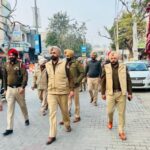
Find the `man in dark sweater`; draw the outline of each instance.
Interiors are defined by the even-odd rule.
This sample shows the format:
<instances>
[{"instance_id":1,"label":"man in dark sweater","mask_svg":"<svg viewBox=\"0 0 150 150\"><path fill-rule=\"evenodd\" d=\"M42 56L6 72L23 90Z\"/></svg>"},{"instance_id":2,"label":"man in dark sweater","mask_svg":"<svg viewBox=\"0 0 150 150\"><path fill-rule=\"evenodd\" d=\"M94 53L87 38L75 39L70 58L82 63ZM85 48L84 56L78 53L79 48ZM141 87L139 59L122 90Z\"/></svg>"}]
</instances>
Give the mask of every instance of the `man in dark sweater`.
<instances>
[{"instance_id":1,"label":"man in dark sweater","mask_svg":"<svg viewBox=\"0 0 150 150\"><path fill-rule=\"evenodd\" d=\"M97 60L96 61L97 53L93 51L91 53L91 59L87 64L85 72L87 76L87 80L88 88L90 95L91 99L91 103L93 102L94 105L97 106L98 89L98 88L100 80L101 72L102 72L101 69L102 71L101 66L101 62Z\"/></svg>"}]
</instances>

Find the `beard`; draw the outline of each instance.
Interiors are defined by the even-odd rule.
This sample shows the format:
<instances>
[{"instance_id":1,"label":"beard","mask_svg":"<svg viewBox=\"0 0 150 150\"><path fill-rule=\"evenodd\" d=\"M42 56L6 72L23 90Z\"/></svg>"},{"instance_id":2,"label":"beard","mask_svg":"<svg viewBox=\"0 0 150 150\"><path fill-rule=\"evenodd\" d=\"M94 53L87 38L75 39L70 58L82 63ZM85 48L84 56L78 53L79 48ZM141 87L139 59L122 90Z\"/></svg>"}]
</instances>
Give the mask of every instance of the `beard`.
<instances>
[{"instance_id":1,"label":"beard","mask_svg":"<svg viewBox=\"0 0 150 150\"><path fill-rule=\"evenodd\" d=\"M53 61L57 61L58 59L58 57L57 56L53 56L52 54L51 58Z\"/></svg>"},{"instance_id":2,"label":"beard","mask_svg":"<svg viewBox=\"0 0 150 150\"><path fill-rule=\"evenodd\" d=\"M71 60L71 58L66 58L67 62L70 62Z\"/></svg>"},{"instance_id":3,"label":"beard","mask_svg":"<svg viewBox=\"0 0 150 150\"><path fill-rule=\"evenodd\" d=\"M93 61L97 60L95 59L97 58L92 58Z\"/></svg>"},{"instance_id":4,"label":"beard","mask_svg":"<svg viewBox=\"0 0 150 150\"><path fill-rule=\"evenodd\" d=\"M118 64L118 61L114 62L111 62L112 65L114 65Z\"/></svg>"},{"instance_id":5,"label":"beard","mask_svg":"<svg viewBox=\"0 0 150 150\"><path fill-rule=\"evenodd\" d=\"M9 59L11 63L15 63L17 59L15 58L9 58Z\"/></svg>"}]
</instances>

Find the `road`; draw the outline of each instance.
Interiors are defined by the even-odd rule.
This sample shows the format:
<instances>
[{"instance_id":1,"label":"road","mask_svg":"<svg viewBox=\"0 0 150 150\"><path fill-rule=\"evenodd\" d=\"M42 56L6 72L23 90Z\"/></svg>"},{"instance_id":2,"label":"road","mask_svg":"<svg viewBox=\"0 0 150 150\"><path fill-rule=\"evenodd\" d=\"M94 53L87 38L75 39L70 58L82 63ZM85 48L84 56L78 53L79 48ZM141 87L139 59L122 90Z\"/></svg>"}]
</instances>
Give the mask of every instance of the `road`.
<instances>
[{"instance_id":1,"label":"road","mask_svg":"<svg viewBox=\"0 0 150 150\"><path fill-rule=\"evenodd\" d=\"M37 95L37 91L32 91L29 85L26 90L26 99L29 112L30 122L30 126L26 127L24 123L23 117L17 104L16 107L14 123L14 133L7 137L3 137L1 133L0 138L0 150L150 150L150 91L141 90L135 91L133 95L134 97L132 101L127 101L126 122L126 129L127 141L121 141L118 136L117 129L117 113L115 113L114 120L114 126L112 130L108 130L106 126L107 122L106 107L106 102L101 99L99 94L98 106L94 106L88 102L90 102L88 92L84 92L80 93L81 111L81 122L74 124L72 115L71 120L72 132L67 134L62 126L58 125L58 129L57 140L51 145L46 145L49 129L48 115L44 116L41 116L39 111L40 105ZM3 133L6 128L6 104L4 104L4 111L0 113L0 132ZM62 120L61 119L60 111L58 111L58 121ZM31 76L29 79L29 84L31 81ZM73 113L74 108L71 112Z\"/></svg>"}]
</instances>

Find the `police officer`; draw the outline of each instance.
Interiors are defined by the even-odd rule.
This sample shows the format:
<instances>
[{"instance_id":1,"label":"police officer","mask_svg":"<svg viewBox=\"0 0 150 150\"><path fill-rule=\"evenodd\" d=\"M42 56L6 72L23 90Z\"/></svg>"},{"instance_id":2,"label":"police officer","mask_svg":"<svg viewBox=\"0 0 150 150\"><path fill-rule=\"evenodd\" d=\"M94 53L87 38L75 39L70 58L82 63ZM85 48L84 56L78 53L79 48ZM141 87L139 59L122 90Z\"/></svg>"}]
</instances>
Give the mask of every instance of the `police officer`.
<instances>
[{"instance_id":1,"label":"police officer","mask_svg":"<svg viewBox=\"0 0 150 150\"><path fill-rule=\"evenodd\" d=\"M80 111L79 94L79 87L81 82L85 75L84 73L84 69L80 62L76 60L75 61L74 55L74 51L70 49L66 49L65 51L64 49L64 53L67 61L67 66L69 70L70 86L70 90L73 91L74 91L74 95L69 95L68 100L68 108L70 113L71 111L72 99L74 96L75 110L75 117L73 122L75 123L80 121L81 117L80 119Z\"/></svg>"},{"instance_id":2,"label":"police officer","mask_svg":"<svg viewBox=\"0 0 150 150\"><path fill-rule=\"evenodd\" d=\"M119 57L118 53L114 51L112 51L109 55L109 57L110 63L109 63L105 65L104 66L101 78L101 84L102 88L101 89L102 99L106 100L107 104L108 123L107 127L110 129L112 129L113 125L113 117L116 106L118 110L118 114L119 124L118 126L119 136L121 140L126 140L126 136L124 131L125 121L126 100L126 95L127 95L129 100L133 99L132 98L132 85L129 73L128 72L126 66L118 61Z\"/></svg>"},{"instance_id":3,"label":"police officer","mask_svg":"<svg viewBox=\"0 0 150 150\"><path fill-rule=\"evenodd\" d=\"M4 87L6 95L8 109L7 107L7 128L5 132L2 134L5 136L9 135L13 133L13 125L14 115L15 103L16 101L19 105L23 114L25 121L25 125L27 126L29 125L28 112L25 100L25 88L27 84L28 79L28 75L26 70L24 66L17 60L18 56L18 51L15 49L10 49L8 52L8 57L9 61L6 65L4 69Z\"/></svg>"},{"instance_id":4,"label":"police officer","mask_svg":"<svg viewBox=\"0 0 150 150\"><path fill-rule=\"evenodd\" d=\"M46 63L46 69L48 76L48 97L47 99L49 111L49 115L50 129L48 141L46 143L47 145L51 144L56 140L57 128L57 119L56 115L57 111L57 106L59 106L61 110L64 124L65 126L66 132L71 132L70 120L68 111L68 107L67 102L68 102L69 86L69 82L67 73L68 73L66 66L66 62L60 59L61 51L57 46L52 46L50 49L51 59L50 61ZM69 93L73 95L73 91Z\"/></svg>"},{"instance_id":5,"label":"police officer","mask_svg":"<svg viewBox=\"0 0 150 150\"><path fill-rule=\"evenodd\" d=\"M41 102L41 112L43 116L46 115L46 111L48 107L47 98L47 82L48 82L46 69L45 64L48 61L44 58L40 58L38 62L39 66L38 68L37 66L37 70L36 68L33 75L33 84L32 89L33 91L36 87L37 88L38 94L38 96Z\"/></svg>"}]
</instances>

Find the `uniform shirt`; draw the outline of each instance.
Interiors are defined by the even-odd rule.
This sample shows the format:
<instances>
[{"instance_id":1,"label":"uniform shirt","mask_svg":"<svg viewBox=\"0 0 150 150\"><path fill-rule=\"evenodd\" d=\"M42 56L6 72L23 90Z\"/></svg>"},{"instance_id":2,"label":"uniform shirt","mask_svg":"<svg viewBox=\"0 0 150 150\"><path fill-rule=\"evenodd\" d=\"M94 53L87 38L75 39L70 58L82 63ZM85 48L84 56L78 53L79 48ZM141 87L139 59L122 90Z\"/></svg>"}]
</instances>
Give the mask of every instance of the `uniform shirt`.
<instances>
[{"instance_id":1,"label":"uniform shirt","mask_svg":"<svg viewBox=\"0 0 150 150\"><path fill-rule=\"evenodd\" d=\"M13 64L9 63L5 65L7 66L5 66L3 75L4 79L4 89L7 90L7 86L21 86L22 88L26 88L25 87L27 84L28 78L28 74L24 66L22 65L17 61L17 62Z\"/></svg>"},{"instance_id":2,"label":"uniform shirt","mask_svg":"<svg viewBox=\"0 0 150 150\"><path fill-rule=\"evenodd\" d=\"M75 88L79 87L81 82L85 75L83 66L82 65L80 62L74 59L72 59L72 60L66 63L67 69L68 69L67 74L69 75L67 75L69 79L69 85L71 90L73 90Z\"/></svg>"}]
</instances>

